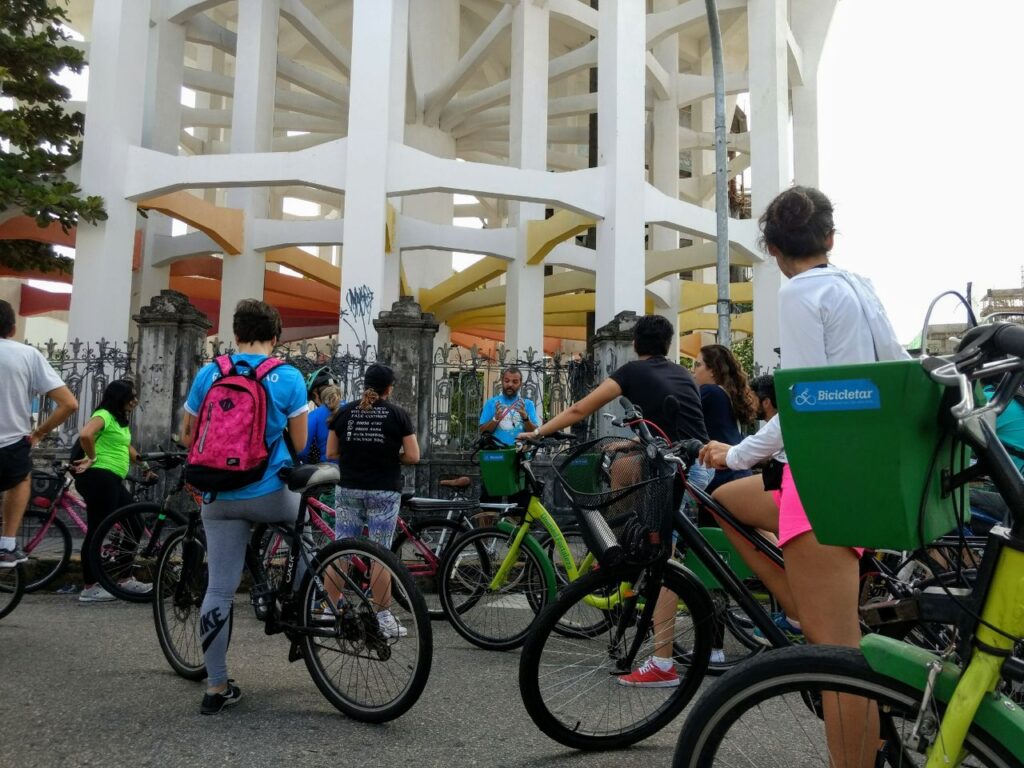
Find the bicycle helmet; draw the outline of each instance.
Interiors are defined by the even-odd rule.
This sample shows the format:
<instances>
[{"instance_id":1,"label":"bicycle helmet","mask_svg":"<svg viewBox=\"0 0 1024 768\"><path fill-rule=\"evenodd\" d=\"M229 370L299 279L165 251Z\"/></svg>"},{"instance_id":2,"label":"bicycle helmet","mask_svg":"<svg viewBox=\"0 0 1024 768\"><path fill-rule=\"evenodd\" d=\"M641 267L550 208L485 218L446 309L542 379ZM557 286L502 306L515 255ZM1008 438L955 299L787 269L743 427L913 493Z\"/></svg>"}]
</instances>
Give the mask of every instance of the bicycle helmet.
<instances>
[{"instance_id":1,"label":"bicycle helmet","mask_svg":"<svg viewBox=\"0 0 1024 768\"><path fill-rule=\"evenodd\" d=\"M337 385L337 381L334 375L326 365L313 371L306 379L307 395L310 400L314 399L314 394L324 387L330 385Z\"/></svg>"}]
</instances>

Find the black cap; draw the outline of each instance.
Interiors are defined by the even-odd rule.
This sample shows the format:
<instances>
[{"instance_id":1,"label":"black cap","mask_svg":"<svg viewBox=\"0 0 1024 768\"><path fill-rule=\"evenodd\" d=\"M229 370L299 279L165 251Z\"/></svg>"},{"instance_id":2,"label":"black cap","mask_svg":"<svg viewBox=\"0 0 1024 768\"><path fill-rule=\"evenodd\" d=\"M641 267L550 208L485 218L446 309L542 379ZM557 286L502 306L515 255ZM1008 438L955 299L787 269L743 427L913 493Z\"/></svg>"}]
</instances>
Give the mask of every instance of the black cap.
<instances>
[{"instance_id":1,"label":"black cap","mask_svg":"<svg viewBox=\"0 0 1024 768\"><path fill-rule=\"evenodd\" d=\"M389 367L385 365L375 363L368 367L364 374L363 383L365 388L371 388L379 394L383 394L387 388L394 383L395 377L393 370Z\"/></svg>"}]
</instances>

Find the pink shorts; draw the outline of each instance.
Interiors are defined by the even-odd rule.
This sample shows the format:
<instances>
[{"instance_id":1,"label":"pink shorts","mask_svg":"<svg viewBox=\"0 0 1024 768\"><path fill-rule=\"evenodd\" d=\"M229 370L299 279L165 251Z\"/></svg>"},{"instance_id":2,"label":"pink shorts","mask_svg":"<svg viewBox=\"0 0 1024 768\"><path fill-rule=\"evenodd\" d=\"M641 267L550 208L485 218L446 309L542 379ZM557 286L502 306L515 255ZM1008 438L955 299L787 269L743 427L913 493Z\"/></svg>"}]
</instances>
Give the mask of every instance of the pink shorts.
<instances>
[{"instance_id":1,"label":"pink shorts","mask_svg":"<svg viewBox=\"0 0 1024 768\"><path fill-rule=\"evenodd\" d=\"M778 545L782 547L788 542L807 532L812 531L812 527L800 500L794 480L788 462L783 467L781 490L772 491L779 513ZM863 553L863 548L853 548L859 558Z\"/></svg>"}]
</instances>

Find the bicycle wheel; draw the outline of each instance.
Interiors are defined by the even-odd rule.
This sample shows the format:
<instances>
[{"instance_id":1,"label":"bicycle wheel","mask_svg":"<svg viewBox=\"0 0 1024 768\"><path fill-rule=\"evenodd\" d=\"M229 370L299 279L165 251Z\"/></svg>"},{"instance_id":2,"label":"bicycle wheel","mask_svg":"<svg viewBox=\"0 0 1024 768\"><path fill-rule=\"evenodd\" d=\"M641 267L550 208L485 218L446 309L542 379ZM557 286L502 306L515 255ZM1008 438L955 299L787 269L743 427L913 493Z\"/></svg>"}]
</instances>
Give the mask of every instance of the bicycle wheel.
<instances>
[{"instance_id":1,"label":"bicycle wheel","mask_svg":"<svg viewBox=\"0 0 1024 768\"><path fill-rule=\"evenodd\" d=\"M515 560L511 563L503 583L493 588L492 583L510 553L510 535L496 528L481 528L464 534L453 544L444 561L440 583L441 603L446 616L459 634L470 643L489 650L509 650L522 645L537 614L548 603L549 587L539 560L532 550L523 543Z\"/></svg>"},{"instance_id":2,"label":"bicycle wheel","mask_svg":"<svg viewBox=\"0 0 1024 768\"><path fill-rule=\"evenodd\" d=\"M191 680L200 680L207 676L199 628L201 607L208 581L205 543L199 534L190 542L186 542L186 528L177 528L168 536L161 551L155 573L153 610L158 640L167 661L178 675Z\"/></svg>"},{"instance_id":3,"label":"bicycle wheel","mask_svg":"<svg viewBox=\"0 0 1024 768\"><path fill-rule=\"evenodd\" d=\"M161 521L161 506L150 502L140 502L121 507L101 521L92 540L92 556L98 582L111 594L122 600L139 603L152 601L156 565L169 534L184 521L179 513L168 511Z\"/></svg>"},{"instance_id":4,"label":"bicycle wheel","mask_svg":"<svg viewBox=\"0 0 1024 768\"><path fill-rule=\"evenodd\" d=\"M688 573L668 563L664 571L664 586L675 592L678 598L671 634L679 681L674 687L640 687L622 684L618 678L644 662L655 650L655 634L649 621L638 637L638 621L650 571L634 567L600 569L574 582L540 615L523 648L519 669L519 685L525 708L536 725L552 739L575 749L592 750L622 748L648 737L669 723L694 695L706 671L711 645L711 603L705 589ZM586 613L603 623L602 633L586 638L567 637L556 629L568 613ZM616 596L609 607L591 605L595 598ZM636 641L640 646L631 664L627 654ZM659 632L659 640L667 639L667 633Z\"/></svg>"},{"instance_id":5,"label":"bicycle wheel","mask_svg":"<svg viewBox=\"0 0 1024 768\"><path fill-rule=\"evenodd\" d=\"M67 526L61 519L54 517L51 521L49 513L26 511L17 534L18 545L28 556L28 561L23 564L26 592L34 592L47 586L67 569L72 551L72 538Z\"/></svg>"},{"instance_id":6,"label":"bicycle wheel","mask_svg":"<svg viewBox=\"0 0 1024 768\"><path fill-rule=\"evenodd\" d=\"M418 590L424 598L431 620L437 620L445 618L440 598L439 581L441 566L446 550L462 532L469 529L466 524L443 517L433 517L416 521L408 525L411 537L398 530L392 545L392 551L411 574Z\"/></svg>"},{"instance_id":7,"label":"bicycle wheel","mask_svg":"<svg viewBox=\"0 0 1024 768\"><path fill-rule=\"evenodd\" d=\"M554 630L569 636L589 637L604 632L604 620L600 617L595 617L591 611L574 611L566 614ZM554 569L557 589L561 590L571 582L563 560L555 545L554 541L546 532L540 542ZM562 530L568 549L578 567L590 551L581 532L576 526ZM541 608L532 605L538 614ZM581 571L577 577L586 575ZM531 598L532 594L528 593L527 597Z\"/></svg>"},{"instance_id":8,"label":"bicycle wheel","mask_svg":"<svg viewBox=\"0 0 1024 768\"><path fill-rule=\"evenodd\" d=\"M908 745L908 737L917 718L923 693L872 671L858 649L818 646L775 650L728 673L710 687L688 716L678 740L673 765L677 768L709 768L722 765L750 764L750 755L756 755L756 765L815 766L845 765L840 759L841 737L846 737L846 764L860 766L921 766L927 759ZM964 747L969 757L963 762L950 761L960 766L1020 766L1020 762L988 734L973 726ZM836 712L837 733L830 748L824 727L823 702L831 702ZM926 714L922 731L929 733L944 709L939 702L933 702L933 709Z\"/></svg>"},{"instance_id":9,"label":"bicycle wheel","mask_svg":"<svg viewBox=\"0 0 1024 768\"><path fill-rule=\"evenodd\" d=\"M14 568L0 569L0 619L11 613L20 602L25 592L25 576L20 565Z\"/></svg>"},{"instance_id":10,"label":"bicycle wheel","mask_svg":"<svg viewBox=\"0 0 1024 768\"><path fill-rule=\"evenodd\" d=\"M432 634L426 605L416 589L412 577L392 553L366 540L342 539L319 551L300 588L303 654L308 671L319 690L335 707L354 719L378 724L399 717L416 703L425 686L432 664Z\"/></svg>"}]
</instances>

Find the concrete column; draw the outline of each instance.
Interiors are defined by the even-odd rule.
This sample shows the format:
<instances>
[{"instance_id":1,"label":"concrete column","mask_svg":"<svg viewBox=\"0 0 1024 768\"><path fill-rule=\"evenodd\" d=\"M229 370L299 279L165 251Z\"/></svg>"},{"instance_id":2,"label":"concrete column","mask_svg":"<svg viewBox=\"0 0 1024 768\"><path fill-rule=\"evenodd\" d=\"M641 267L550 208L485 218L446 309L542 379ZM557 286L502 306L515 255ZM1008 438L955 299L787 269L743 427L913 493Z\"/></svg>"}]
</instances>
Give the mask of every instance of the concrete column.
<instances>
[{"instance_id":1,"label":"concrete column","mask_svg":"<svg viewBox=\"0 0 1024 768\"><path fill-rule=\"evenodd\" d=\"M777 194L789 186L792 179L789 126L789 92L787 50L787 0L751 0L748 4L749 76L751 123L752 215L757 218ZM754 296L754 364L773 369L780 361L774 350L778 345L778 294L782 277L772 259L753 268Z\"/></svg>"},{"instance_id":2,"label":"concrete column","mask_svg":"<svg viewBox=\"0 0 1024 768\"><path fill-rule=\"evenodd\" d=\"M679 111L674 92L669 94L669 98L657 100L654 105L653 116L653 147L650 165L651 171L651 183L662 192L674 198L679 196ZM669 283L669 306L657 309L659 314L669 319L675 330L675 343L669 354L670 359L678 360L679 354L680 280L677 273L664 279ZM679 48L678 35L673 35L656 44L653 54L673 79L678 72ZM651 225L650 250L661 251L679 248L679 233L671 228ZM671 9L675 4L670 0L655 0L654 12Z\"/></svg>"},{"instance_id":3,"label":"concrete column","mask_svg":"<svg viewBox=\"0 0 1024 768\"><path fill-rule=\"evenodd\" d=\"M230 144L232 153L268 152L272 148L279 22L279 0L248 0L239 4ZM267 189L238 188L227 190L227 206L244 210L245 247L239 255L224 255L223 262L218 334L221 339L230 343L233 312L238 301L245 298L263 299L265 262L264 255L252 249L252 229L254 219L268 217L269 193Z\"/></svg>"},{"instance_id":4,"label":"concrete column","mask_svg":"<svg viewBox=\"0 0 1024 768\"><path fill-rule=\"evenodd\" d=\"M515 7L512 28L511 97L509 150L510 166L527 169L547 170L547 129L549 34L549 10L531 2L521 2ZM544 291L544 265L528 265L527 238L529 220L543 220L545 211L542 204L511 202L510 207L510 226L518 229L518 258L509 266L506 276L506 299L505 346L523 356L528 350L543 351L544 319L543 307Z\"/></svg>"},{"instance_id":5,"label":"concrete column","mask_svg":"<svg viewBox=\"0 0 1024 768\"><path fill-rule=\"evenodd\" d=\"M638 318L637 312L623 311L618 314L608 323L596 329L593 339L593 347L597 382L603 381L614 371L627 362L637 358L632 344L632 334ZM603 408L597 415L596 429L598 436L613 435L633 435L629 430L610 427L610 420L604 418L601 414L610 413L619 418L624 413L616 400Z\"/></svg>"},{"instance_id":6,"label":"concrete column","mask_svg":"<svg viewBox=\"0 0 1024 768\"><path fill-rule=\"evenodd\" d=\"M596 325L603 325L623 311L644 312L644 272L636 267L644 260L644 218L645 82L646 50L645 0L602 0L599 13L598 56L598 122L599 166L606 168L607 215L597 227Z\"/></svg>"},{"instance_id":7,"label":"concrete column","mask_svg":"<svg viewBox=\"0 0 1024 768\"><path fill-rule=\"evenodd\" d=\"M429 404L431 393L434 340L439 324L431 313L423 313L419 304L411 297L402 297L388 310L382 311L373 323L378 335L378 360L392 367L396 375L395 388L391 399L408 412L416 428L421 454L425 456L429 445ZM425 489L430 481L427 464L420 467L407 467L405 475L407 488Z\"/></svg>"},{"instance_id":8,"label":"concrete column","mask_svg":"<svg viewBox=\"0 0 1024 768\"><path fill-rule=\"evenodd\" d=\"M90 71L81 173L81 186L84 194L103 196L108 219L95 225L81 223L77 230L75 271L69 321L69 338L122 341L128 338L131 313L132 260L137 222L136 205L124 199L124 180L128 147L140 144L145 84L144 78L125 77L123 73L146 72L150 0L108 0L94 7L89 63ZM102 302L103 311L96 311L97 302Z\"/></svg>"},{"instance_id":9,"label":"concrete column","mask_svg":"<svg viewBox=\"0 0 1024 768\"><path fill-rule=\"evenodd\" d=\"M133 317L139 329L138 364L137 368L141 401L145 404L135 415L134 436L141 451L150 451L171 447L172 435L179 434L183 407L192 381L201 365L206 335L211 323L202 312L192 306L184 294L164 289Z\"/></svg>"},{"instance_id":10,"label":"concrete column","mask_svg":"<svg viewBox=\"0 0 1024 768\"><path fill-rule=\"evenodd\" d=\"M185 32L184 26L161 18L155 20L150 29L149 60L147 70L146 101L143 119L142 146L173 155L178 155L178 143L181 124L181 91L183 75ZM144 224L143 248L132 310L137 311L169 286L170 266L156 267L152 265L157 237L172 235L172 219L158 212L150 212Z\"/></svg>"},{"instance_id":11,"label":"concrete column","mask_svg":"<svg viewBox=\"0 0 1024 768\"><path fill-rule=\"evenodd\" d=\"M350 96L345 205L345 242L342 255L342 296L339 338L343 352L361 356L377 345L377 333L372 321L382 307L382 296L397 296L397 286L385 286L385 230L387 206L386 172L389 144L396 136L395 124L404 127L404 111L405 57L396 51L405 51L408 28L408 0L355 0L353 20L352 83ZM402 101L393 96L398 83L402 86Z\"/></svg>"}]
</instances>

